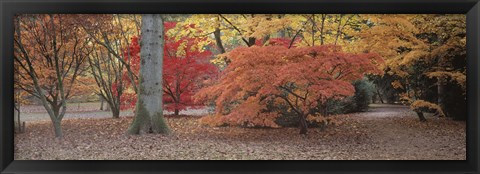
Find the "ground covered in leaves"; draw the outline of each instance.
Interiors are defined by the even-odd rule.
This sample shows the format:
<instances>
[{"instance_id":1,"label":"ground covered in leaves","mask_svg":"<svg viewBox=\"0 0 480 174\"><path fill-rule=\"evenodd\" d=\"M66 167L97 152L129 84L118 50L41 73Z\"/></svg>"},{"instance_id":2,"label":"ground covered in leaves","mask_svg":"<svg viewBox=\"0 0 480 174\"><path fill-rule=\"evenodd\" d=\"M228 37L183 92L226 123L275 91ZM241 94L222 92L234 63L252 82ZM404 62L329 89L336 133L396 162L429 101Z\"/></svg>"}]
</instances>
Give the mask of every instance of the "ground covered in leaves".
<instances>
[{"instance_id":1,"label":"ground covered in leaves","mask_svg":"<svg viewBox=\"0 0 480 174\"><path fill-rule=\"evenodd\" d=\"M63 127L65 136L63 140L55 140L53 133L53 129L49 121L32 121L27 123L27 129L25 133L15 135L15 160L147 160L189 160L193 159L204 160L257 159L292 160L429 160L466 160L466 143L465 122L449 120L445 118L427 117L428 122L424 123L419 122L417 117L407 107L387 105L375 105L368 112L337 116L342 123L337 126L331 126L322 131L318 128L310 128L307 135L298 135L298 128L260 129L233 127L207 127L198 124L198 116L192 116L166 117L174 134L168 136L154 135L129 136L124 133L132 120L131 116L118 119L104 118L78 118L64 120Z\"/></svg>"}]
</instances>

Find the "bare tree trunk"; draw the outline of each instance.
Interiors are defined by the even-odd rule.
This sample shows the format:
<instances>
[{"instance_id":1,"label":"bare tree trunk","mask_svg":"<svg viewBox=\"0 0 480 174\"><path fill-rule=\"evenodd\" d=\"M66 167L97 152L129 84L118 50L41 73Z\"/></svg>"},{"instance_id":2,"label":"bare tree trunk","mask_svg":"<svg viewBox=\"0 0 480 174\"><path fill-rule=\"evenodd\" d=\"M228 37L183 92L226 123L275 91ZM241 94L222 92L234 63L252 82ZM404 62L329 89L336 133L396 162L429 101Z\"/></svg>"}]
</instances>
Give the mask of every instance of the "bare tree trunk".
<instances>
[{"instance_id":1,"label":"bare tree trunk","mask_svg":"<svg viewBox=\"0 0 480 174\"><path fill-rule=\"evenodd\" d=\"M103 112L104 106L104 100L102 96L100 96L101 106L100 105L100 110L102 110Z\"/></svg>"},{"instance_id":2,"label":"bare tree trunk","mask_svg":"<svg viewBox=\"0 0 480 174\"><path fill-rule=\"evenodd\" d=\"M107 101L106 106L106 111L111 111L111 107L112 107Z\"/></svg>"},{"instance_id":3,"label":"bare tree trunk","mask_svg":"<svg viewBox=\"0 0 480 174\"><path fill-rule=\"evenodd\" d=\"M53 116L51 116L52 122L53 128L54 126L55 137L58 138L63 138L63 134L61 126L61 122L63 118L65 112L64 111L60 112L60 108L61 109L67 108L62 104L58 105L59 104L50 104L52 105L51 109L52 111L48 113L53 113Z\"/></svg>"},{"instance_id":4,"label":"bare tree trunk","mask_svg":"<svg viewBox=\"0 0 480 174\"><path fill-rule=\"evenodd\" d=\"M321 33L320 35L321 45L324 45L324 34L325 20L326 20L327 14L322 14L321 30L320 33Z\"/></svg>"},{"instance_id":5,"label":"bare tree trunk","mask_svg":"<svg viewBox=\"0 0 480 174\"><path fill-rule=\"evenodd\" d=\"M222 54L226 52L226 51L224 47L222 42L221 37L220 29L218 28L216 28L214 32L214 35L217 47L220 52L221 54L222 52Z\"/></svg>"},{"instance_id":6,"label":"bare tree trunk","mask_svg":"<svg viewBox=\"0 0 480 174\"><path fill-rule=\"evenodd\" d=\"M248 47L250 47L254 45L255 45L256 41L256 38L252 37L249 37L248 40Z\"/></svg>"},{"instance_id":7,"label":"bare tree trunk","mask_svg":"<svg viewBox=\"0 0 480 174\"><path fill-rule=\"evenodd\" d=\"M384 104L384 99L383 101L382 95L378 89L379 88L376 88L376 92L381 103Z\"/></svg>"},{"instance_id":8,"label":"bare tree trunk","mask_svg":"<svg viewBox=\"0 0 480 174\"><path fill-rule=\"evenodd\" d=\"M112 106L110 107L112 112L112 117L116 119L119 118L120 113L120 109Z\"/></svg>"},{"instance_id":9,"label":"bare tree trunk","mask_svg":"<svg viewBox=\"0 0 480 174\"><path fill-rule=\"evenodd\" d=\"M308 129L306 120L305 116L301 115L299 115L299 122L300 134L307 134Z\"/></svg>"},{"instance_id":10,"label":"bare tree trunk","mask_svg":"<svg viewBox=\"0 0 480 174\"><path fill-rule=\"evenodd\" d=\"M14 113L14 123L15 131L16 129L18 133L23 133L24 131L24 126L22 126L22 123L20 117L20 104L16 103L15 102Z\"/></svg>"},{"instance_id":11,"label":"bare tree trunk","mask_svg":"<svg viewBox=\"0 0 480 174\"><path fill-rule=\"evenodd\" d=\"M63 136L63 134L61 126L61 120L55 120L53 123L55 134L56 137L58 138L62 138Z\"/></svg>"},{"instance_id":12,"label":"bare tree trunk","mask_svg":"<svg viewBox=\"0 0 480 174\"><path fill-rule=\"evenodd\" d=\"M263 37L263 41L262 45L264 45L268 42L270 38L270 34L268 34Z\"/></svg>"},{"instance_id":13,"label":"bare tree trunk","mask_svg":"<svg viewBox=\"0 0 480 174\"><path fill-rule=\"evenodd\" d=\"M417 111L416 112L421 122L426 122L427 121L425 117L424 116L423 112Z\"/></svg>"},{"instance_id":14,"label":"bare tree trunk","mask_svg":"<svg viewBox=\"0 0 480 174\"><path fill-rule=\"evenodd\" d=\"M218 28L216 28L214 32L214 35L217 47L221 54L226 53L226 51L224 47L222 42L221 37L220 29ZM227 66L230 62L230 61L227 57L224 57L224 60Z\"/></svg>"},{"instance_id":15,"label":"bare tree trunk","mask_svg":"<svg viewBox=\"0 0 480 174\"><path fill-rule=\"evenodd\" d=\"M445 89L444 80L440 78L438 79L437 92L437 97L438 95L437 102L438 104L443 111L445 111Z\"/></svg>"},{"instance_id":16,"label":"bare tree trunk","mask_svg":"<svg viewBox=\"0 0 480 174\"><path fill-rule=\"evenodd\" d=\"M142 35L141 42L141 63L139 79L139 90L137 96L137 102L134 121L133 121L128 130L128 134L153 133L169 134L170 131L166 122L163 116L163 103L162 74L164 52L163 51L164 42L163 35L163 20L161 14L144 14L142 17L142 27L141 31Z\"/></svg>"}]
</instances>

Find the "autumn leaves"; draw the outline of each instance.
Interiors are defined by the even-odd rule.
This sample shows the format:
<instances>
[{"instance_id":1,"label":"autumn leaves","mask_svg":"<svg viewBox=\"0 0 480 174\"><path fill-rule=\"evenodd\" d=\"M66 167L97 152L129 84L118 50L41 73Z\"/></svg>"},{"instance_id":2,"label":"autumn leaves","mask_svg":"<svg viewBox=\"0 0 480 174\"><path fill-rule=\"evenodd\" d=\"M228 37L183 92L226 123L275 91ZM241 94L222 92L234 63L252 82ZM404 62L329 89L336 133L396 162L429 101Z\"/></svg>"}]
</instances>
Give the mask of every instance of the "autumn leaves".
<instances>
[{"instance_id":1,"label":"autumn leaves","mask_svg":"<svg viewBox=\"0 0 480 174\"><path fill-rule=\"evenodd\" d=\"M307 130L306 118L311 116L320 117L326 117L326 104L328 100L339 99L353 95L355 90L351 81L362 79L365 74L379 74L383 72L377 67L383 61L379 55L372 53L353 54L342 52L339 46L323 46L291 48L284 46L256 46L248 48L238 48L227 54L231 61L219 83L201 90L197 95L197 99L205 101L214 101L217 113L211 118L203 118L206 124L220 125L224 124L254 127L260 126L265 127L280 127L275 122L277 117L282 114L280 107L286 107L290 110L295 112L299 119L300 133L305 134Z\"/></svg>"}]
</instances>

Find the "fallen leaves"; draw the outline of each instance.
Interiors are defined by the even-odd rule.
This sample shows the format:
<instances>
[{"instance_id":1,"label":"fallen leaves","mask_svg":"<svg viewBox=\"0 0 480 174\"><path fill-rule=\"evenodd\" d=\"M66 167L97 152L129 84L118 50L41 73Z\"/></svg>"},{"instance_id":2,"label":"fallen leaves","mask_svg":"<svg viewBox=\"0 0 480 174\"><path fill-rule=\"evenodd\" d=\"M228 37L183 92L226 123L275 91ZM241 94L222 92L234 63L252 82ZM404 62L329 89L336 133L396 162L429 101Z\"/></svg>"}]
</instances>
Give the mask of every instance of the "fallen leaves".
<instances>
[{"instance_id":1,"label":"fallen leaves","mask_svg":"<svg viewBox=\"0 0 480 174\"><path fill-rule=\"evenodd\" d=\"M132 136L125 134L132 118L128 117L117 119L104 118L100 119L70 119L62 121L65 137L60 141L54 139L52 124L48 121L39 121L27 123L27 133L15 134L15 160L140 160L230 160L235 159L252 160L352 160L359 159L366 160L370 159L379 160L383 159L410 160L424 159L429 160L441 159L462 160L466 159L465 136L465 122L458 122L442 118L438 119L427 117L428 122L422 124L408 108L391 109L374 109L370 112L335 116L342 124L328 127L323 131L318 128L310 128L308 135L299 135L298 128L281 128L277 129L263 128L217 127L204 126L198 123L198 117L186 116L167 116L167 120L174 133L168 136L151 134Z\"/></svg>"}]
</instances>

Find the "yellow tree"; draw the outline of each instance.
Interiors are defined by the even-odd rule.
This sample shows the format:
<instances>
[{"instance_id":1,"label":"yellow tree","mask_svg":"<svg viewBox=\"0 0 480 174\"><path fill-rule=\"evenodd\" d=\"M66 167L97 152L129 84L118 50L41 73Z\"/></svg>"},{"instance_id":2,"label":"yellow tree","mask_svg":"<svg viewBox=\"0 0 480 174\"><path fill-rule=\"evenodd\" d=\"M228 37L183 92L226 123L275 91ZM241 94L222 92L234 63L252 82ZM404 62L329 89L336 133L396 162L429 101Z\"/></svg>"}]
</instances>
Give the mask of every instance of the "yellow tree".
<instances>
[{"instance_id":1,"label":"yellow tree","mask_svg":"<svg viewBox=\"0 0 480 174\"><path fill-rule=\"evenodd\" d=\"M138 81L138 77L132 69L131 60L129 52L130 52L128 45L130 45L131 37L140 34L140 21L141 17L137 15L132 15L106 14L104 15L78 15L77 22L93 41L97 46L97 50L101 49L106 51L107 56L111 56L117 60L125 69L130 82ZM136 85L133 85L133 90L137 93L138 89ZM105 96L104 100L111 100ZM112 99L109 103L115 103ZM102 83L97 85L102 86ZM125 50L122 48L128 48Z\"/></svg>"},{"instance_id":2,"label":"yellow tree","mask_svg":"<svg viewBox=\"0 0 480 174\"><path fill-rule=\"evenodd\" d=\"M97 94L101 97L102 101L107 101L109 109L112 113L112 118L119 118L121 101L120 99L125 89L125 86L122 77L124 70L124 64L119 61L108 51L104 47L100 46L96 43L91 44L93 50L92 54L88 57L89 67L90 72L96 85L95 89Z\"/></svg>"},{"instance_id":3,"label":"yellow tree","mask_svg":"<svg viewBox=\"0 0 480 174\"><path fill-rule=\"evenodd\" d=\"M419 15L418 17L411 20L420 31L419 37L423 39L429 46L429 53L423 61L427 63L429 68L425 71L425 75L436 80L437 90L437 103L447 116L451 116L457 118L465 118L466 113L459 110L465 110L466 76L466 15ZM455 108L461 108L456 112ZM446 91L449 91L448 95Z\"/></svg>"},{"instance_id":4,"label":"yellow tree","mask_svg":"<svg viewBox=\"0 0 480 174\"><path fill-rule=\"evenodd\" d=\"M289 23L289 19L284 17L284 15L264 14L195 14L178 23L176 29L170 30L170 32L178 32L174 34L170 33L170 35L176 35L178 39L184 37L207 37L208 39L198 44L200 48L214 42L220 55L214 61L215 64L223 65L228 64L229 60L225 57L225 53L230 51L236 47L242 45L250 47L257 44L265 44L273 34L275 34L280 31ZM189 25L195 25L195 27L184 28Z\"/></svg>"},{"instance_id":5,"label":"yellow tree","mask_svg":"<svg viewBox=\"0 0 480 174\"><path fill-rule=\"evenodd\" d=\"M361 25L366 25L362 21L362 17L357 14L297 14L293 15L286 15L285 17L289 19L290 23L285 27L289 33L290 37L301 37L302 39L301 45L304 46L327 45L340 45L346 49L346 51L352 51L351 44L355 39L353 37L360 29Z\"/></svg>"},{"instance_id":6,"label":"yellow tree","mask_svg":"<svg viewBox=\"0 0 480 174\"><path fill-rule=\"evenodd\" d=\"M389 75L394 76L397 80L393 81L391 85L395 88L401 89L405 92L399 96L416 111L421 121L426 121L423 115L422 111L432 111L439 115L445 115L441 106L437 105L441 102L430 102L423 99L428 90L424 83L428 77L445 78L448 76L458 83L464 83L464 72L459 68L460 71L451 71L452 57L458 56L462 57L465 40L461 38L465 36L465 30L464 19L458 16L452 15L442 15L438 16L428 15L364 15L367 20L368 25L364 26L357 37L361 38L357 44L355 50L366 52L375 51L383 56L385 60L385 64L384 71ZM438 84L444 84L442 80L438 80ZM444 25L448 30L439 28ZM439 93L439 97L440 101L443 94ZM446 56L448 52L454 55ZM465 64L459 66L464 68ZM443 70L450 69L448 72Z\"/></svg>"},{"instance_id":7,"label":"yellow tree","mask_svg":"<svg viewBox=\"0 0 480 174\"><path fill-rule=\"evenodd\" d=\"M140 21L141 17L137 15L117 14L100 14L95 15L78 15L77 22L92 40L92 48L94 52L89 56L89 60L90 73L93 77L95 84L97 85L96 92L101 98L102 102L106 101L113 118L118 118L120 114L121 98L125 93L126 90L132 90L136 94L138 90L137 86L135 82L139 79L133 62L130 56L131 51L129 46L132 36L140 35ZM127 89L125 83L133 84L131 88ZM124 74L126 79L121 79Z\"/></svg>"}]
</instances>

